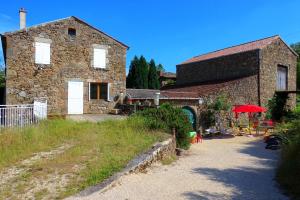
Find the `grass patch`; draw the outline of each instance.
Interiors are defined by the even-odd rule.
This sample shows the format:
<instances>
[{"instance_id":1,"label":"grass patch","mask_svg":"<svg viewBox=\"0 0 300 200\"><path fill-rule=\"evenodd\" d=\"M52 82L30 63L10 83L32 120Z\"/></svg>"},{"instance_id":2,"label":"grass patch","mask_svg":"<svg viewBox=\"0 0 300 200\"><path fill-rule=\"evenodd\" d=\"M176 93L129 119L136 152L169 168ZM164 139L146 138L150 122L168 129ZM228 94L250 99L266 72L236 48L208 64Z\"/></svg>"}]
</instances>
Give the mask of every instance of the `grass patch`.
<instances>
[{"instance_id":1,"label":"grass patch","mask_svg":"<svg viewBox=\"0 0 300 200\"><path fill-rule=\"evenodd\" d=\"M170 156L166 157L160 162L164 165L169 165L176 161L177 159L176 155L172 155Z\"/></svg>"},{"instance_id":2,"label":"grass patch","mask_svg":"<svg viewBox=\"0 0 300 200\"><path fill-rule=\"evenodd\" d=\"M30 176L20 177L30 182L36 179L45 180L52 174L59 175L68 175L69 179L66 183L59 183L66 186L56 189L60 191L50 198L61 198L75 193L89 186L97 184L123 168L132 159L140 153L150 148L155 142L165 140L168 136L167 134L155 131L150 131L145 127L144 120L134 117L125 120L115 121L107 121L99 123L81 122L77 122L65 120L58 120L46 121L35 127L31 127L21 130L6 130L0 134L0 170L12 166L20 164L20 161L30 158L34 153L50 151L67 144L71 146L63 152L55 156L48 159L44 158L35 161L30 164ZM44 192L40 194L37 190L36 194L39 199L44 195L54 195ZM5 194L0 192L0 196L10 194L7 190ZM59 184L54 184L54 188Z\"/></svg>"},{"instance_id":3,"label":"grass patch","mask_svg":"<svg viewBox=\"0 0 300 200\"><path fill-rule=\"evenodd\" d=\"M34 194L35 199L38 200L44 199L43 198L44 196L50 192L46 189L43 189L39 191Z\"/></svg>"}]
</instances>

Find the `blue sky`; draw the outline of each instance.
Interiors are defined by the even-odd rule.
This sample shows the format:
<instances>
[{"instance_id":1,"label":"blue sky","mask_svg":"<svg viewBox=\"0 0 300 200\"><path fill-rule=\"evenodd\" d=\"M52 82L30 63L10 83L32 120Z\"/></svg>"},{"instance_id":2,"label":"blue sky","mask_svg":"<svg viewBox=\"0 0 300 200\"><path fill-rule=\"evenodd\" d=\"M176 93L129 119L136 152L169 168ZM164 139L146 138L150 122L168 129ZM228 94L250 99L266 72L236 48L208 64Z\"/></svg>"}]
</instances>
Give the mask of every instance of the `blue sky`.
<instances>
[{"instance_id":1,"label":"blue sky","mask_svg":"<svg viewBox=\"0 0 300 200\"><path fill-rule=\"evenodd\" d=\"M299 12L300 4L299 0L187 0L139 0L81 1L71 0L61 1L53 0L49 1L19 0L11 0L0 2L0 33L18 29L19 23L18 11L20 7L25 7L28 12L27 17L27 25L29 26L73 15L80 18L130 46L127 56L127 68L134 55L144 55L147 59L154 58L157 63L163 64L167 71L176 71L176 65L191 57L233 45L253 40L278 34L289 44L300 41L300 17Z\"/></svg>"}]
</instances>

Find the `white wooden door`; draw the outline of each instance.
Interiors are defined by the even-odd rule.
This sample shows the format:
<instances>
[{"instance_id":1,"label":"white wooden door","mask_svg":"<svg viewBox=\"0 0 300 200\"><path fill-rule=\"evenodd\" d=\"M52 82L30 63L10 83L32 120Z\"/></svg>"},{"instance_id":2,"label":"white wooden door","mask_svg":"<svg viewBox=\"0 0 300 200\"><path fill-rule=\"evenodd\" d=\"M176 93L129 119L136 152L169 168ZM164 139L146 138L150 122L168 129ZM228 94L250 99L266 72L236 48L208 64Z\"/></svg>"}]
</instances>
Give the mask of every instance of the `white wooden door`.
<instances>
[{"instance_id":1,"label":"white wooden door","mask_svg":"<svg viewBox=\"0 0 300 200\"><path fill-rule=\"evenodd\" d=\"M83 82L79 81L69 81L68 84L68 114L83 114Z\"/></svg>"}]
</instances>

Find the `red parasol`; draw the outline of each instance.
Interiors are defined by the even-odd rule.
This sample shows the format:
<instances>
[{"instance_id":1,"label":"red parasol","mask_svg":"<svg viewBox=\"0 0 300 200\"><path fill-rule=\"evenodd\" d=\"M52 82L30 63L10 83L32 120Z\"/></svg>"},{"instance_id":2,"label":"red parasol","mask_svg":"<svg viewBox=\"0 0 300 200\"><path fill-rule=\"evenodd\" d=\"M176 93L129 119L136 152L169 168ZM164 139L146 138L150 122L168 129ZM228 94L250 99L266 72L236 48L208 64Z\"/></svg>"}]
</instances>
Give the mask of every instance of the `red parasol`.
<instances>
[{"instance_id":1,"label":"red parasol","mask_svg":"<svg viewBox=\"0 0 300 200\"><path fill-rule=\"evenodd\" d=\"M255 105L237 105L237 107L236 105L232 111L238 113L246 112L249 113L266 112L267 109L266 108Z\"/></svg>"},{"instance_id":2,"label":"red parasol","mask_svg":"<svg viewBox=\"0 0 300 200\"><path fill-rule=\"evenodd\" d=\"M250 113L254 113L265 112L268 110L266 108L255 105L250 105L250 104L248 105L238 105L234 107L232 111L235 112L235 117L238 118L238 113L249 113L250 116Z\"/></svg>"}]
</instances>

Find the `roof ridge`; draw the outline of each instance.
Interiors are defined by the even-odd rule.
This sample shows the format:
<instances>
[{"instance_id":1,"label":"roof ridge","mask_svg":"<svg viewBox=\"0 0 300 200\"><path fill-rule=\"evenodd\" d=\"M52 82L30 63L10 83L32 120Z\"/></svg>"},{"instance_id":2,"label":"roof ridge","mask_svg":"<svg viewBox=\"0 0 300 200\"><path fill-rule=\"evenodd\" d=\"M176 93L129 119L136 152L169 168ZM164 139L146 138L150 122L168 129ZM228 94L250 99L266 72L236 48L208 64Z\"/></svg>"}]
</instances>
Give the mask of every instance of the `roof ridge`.
<instances>
[{"instance_id":1,"label":"roof ridge","mask_svg":"<svg viewBox=\"0 0 300 200\"><path fill-rule=\"evenodd\" d=\"M275 39L276 38L281 36L277 35L279 34L267 37L264 38L251 41L242 43L240 44L234 45L220 49L206 53L195 56L192 58L195 58L205 55L216 52L228 49L235 47L236 47L252 43L268 39L273 38Z\"/></svg>"},{"instance_id":2,"label":"roof ridge","mask_svg":"<svg viewBox=\"0 0 300 200\"><path fill-rule=\"evenodd\" d=\"M224 48L213 51L198 55L186 60L180 64L192 63L193 62L197 62L197 60L193 61L191 61L191 60L199 58L203 56L204 56L220 52L225 51L229 49L232 49L236 47L240 47L250 44L254 43L252 44L254 44L258 42L270 39L272 39L270 38L277 39L281 37L277 34L278 35L275 35L259 39L243 43L235 45L234 45ZM232 54L227 54L230 55ZM206 60L208 59L203 59Z\"/></svg>"},{"instance_id":3,"label":"roof ridge","mask_svg":"<svg viewBox=\"0 0 300 200\"><path fill-rule=\"evenodd\" d=\"M54 20L46 22L45 22L38 24L27 27L26 28L8 32L1 33L0 35L13 34L17 33L21 31L26 31L30 29L39 27L40 26L44 26L53 23L69 19L73 18L73 19L78 21L82 23L99 32L103 34L109 38L115 41L128 49L129 49L129 46L121 42L113 37L109 35L97 28L93 26L81 19L72 15L67 17Z\"/></svg>"},{"instance_id":4,"label":"roof ridge","mask_svg":"<svg viewBox=\"0 0 300 200\"><path fill-rule=\"evenodd\" d=\"M136 88L126 88L126 90L148 90L151 91L149 90L155 91L160 89L150 89Z\"/></svg>"},{"instance_id":5,"label":"roof ridge","mask_svg":"<svg viewBox=\"0 0 300 200\"><path fill-rule=\"evenodd\" d=\"M38 26L42 26L47 25L51 23L58 22L64 20L69 19L73 17L73 18L77 18L73 16L69 16L67 17L61 18L54 20L49 21L41 23L35 24L31 26L25 27L25 28L12 31L9 31L2 33L3 35L8 34L12 34L22 31L38 27Z\"/></svg>"},{"instance_id":6,"label":"roof ridge","mask_svg":"<svg viewBox=\"0 0 300 200\"><path fill-rule=\"evenodd\" d=\"M187 91L185 92L175 91L161 90L162 92L166 92L179 93L195 93L198 91Z\"/></svg>"}]
</instances>

